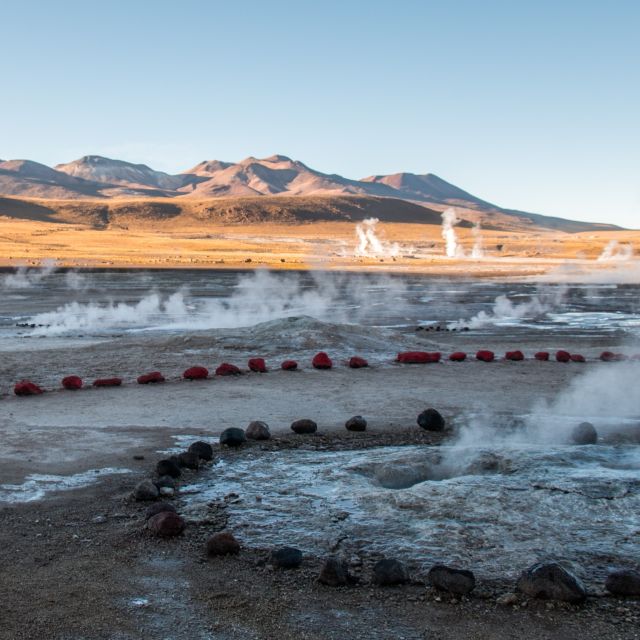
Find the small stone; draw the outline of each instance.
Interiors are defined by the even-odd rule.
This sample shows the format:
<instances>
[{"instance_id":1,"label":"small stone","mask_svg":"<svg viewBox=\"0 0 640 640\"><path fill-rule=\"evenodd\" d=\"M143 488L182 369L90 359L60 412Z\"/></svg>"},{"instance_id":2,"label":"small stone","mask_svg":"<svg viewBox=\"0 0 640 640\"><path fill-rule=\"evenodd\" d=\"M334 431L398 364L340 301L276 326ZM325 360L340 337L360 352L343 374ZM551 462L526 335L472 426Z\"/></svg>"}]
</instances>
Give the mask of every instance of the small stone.
<instances>
[{"instance_id":1,"label":"small stone","mask_svg":"<svg viewBox=\"0 0 640 640\"><path fill-rule=\"evenodd\" d=\"M213 447L209 443L202 441L196 441L189 446L188 451L197 455L201 459L207 461L211 461L213 458Z\"/></svg>"},{"instance_id":2,"label":"small stone","mask_svg":"<svg viewBox=\"0 0 640 640\"><path fill-rule=\"evenodd\" d=\"M208 369L202 366L194 366L189 368L183 372L183 378L189 380L199 380L206 379L209 374Z\"/></svg>"},{"instance_id":3,"label":"small stone","mask_svg":"<svg viewBox=\"0 0 640 640\"><path fill-rule=\"evenodd\" d=\"M448 592L457 595L465 595L471 592L475 587L475 576L471 571L452 568L444 565L435 565L430 570L427 577L429 584L439 590Z\"/></svg>"},{"instance_id":4,"label":"small stone","mask_svg":"<svg viewBox=\"0 0 640 640\"><path fill-rule=\"evenodd\" d=\"M211 556L234 555L239 553L240 549L240 545L231 532L219 532L210 537L206 544L207 555Z\"/></svg>"},{"instance_id":5,"label":"small stone","mask_svg":"<svg viewBox=\"0 0 640 640\"><path fill-rule=\"evenodd\" d=\"M418 425L424 430L438 432L445 430L445 421L441 414L436 409L428 408L419 414L417 420Z\"/></svg>"},{"instance_id":6,"label":"small stone","mask_svg":"<svg viewBox=\"0 0 640 640\"><path fill-rule=\"evenodd\" d=\"M147 522L147 528L158 537L174 537L182 533L185 527L185 523L182 517L175 512L167 511L163 511L149 518Z\"/></svg>"},{"instance_id":7,"label":"small stone","mask_svg":"<svg viewBox=\"0 0 640 640\"><path fill-rule=\"evenodd\" d=\"M512 606L518 604L518 595L514 593L506 593L497 598L496 603L501 606Z\"/></svg>"},{"instance_id":8,"label":"small stone","mask_svg":"<svg viewBox=\"0 0 640 640\"><path fill-rule=\"evenodd\" d=\"M329 557L324 562L319 573L318 580L321 584L334 587L347 585L354 580L349 574L347 565L345 561L333 557Z\"/></svg>"},{"instance_id":9,"label":"small stone","mask_svg":"<svg viewBox=\"0 0 640 640\"><path fill-rule=\"evenodd\" d=\"M178 455L177 458L178 465L183 468L187 468L193 470L198 470L199 466L200 459L198 455L194 452L186 451L188 452L183 452Z\"/></svg>"},{"instance_id":10,"label":"small stone","mask_svg":"<svg viewBox=\"0 0 640 640\"><path fill-rule=\"evenodd\" d=\"M269 426L265 422L261 421L252 421L248 426L245 432L246 438L253 440L269 440L271 437Z\"/></svg>"},{"instance_id":11,"label":"small stone","mask_svg":"<svg viewBox=\"0 0 640 640\"><path fill-rule=\"evenodd\" d=\"M77 390L81 389L83 385L83 381L80 377L75 375L70 375L72 376L67 376L63 378L61 383L63 388L67 390Z\"/></svg>"},{"instance_id":12,"label":"small stone","mask_svg":"<svg viewBox=\"0 0 640 640\"><path fill-rule=\"evenodd\" d=\"M517 583L518 590L533 598L563 601L574 603L582 603L586 597L586 590L578 578L557 563L535 564L522 573Z\"/></svg>"},{"instance_id":13,"label":"small stone","mask_svg":"<svg viewBox=\"0 0 640 640\"><path fill-rule=\"evenodd\" d=\"M241 429L236 427L231 427L226 429L221 433L220 438L220 444L225 445L231 447L238 447L242 445L246 440L245 432Z\"/></svg>"},{"instance_id":14,"label":"small stone","mask_svg":"<svg viewBox=\"0 0 640 640\"><path fill-rule=\"evenodd\" d=\"M275 568L284 569L293 569L297 568L301 565L303 557L303 552L296 548L286 546L272 551L271 556L271 562Z\"/></svg>"},{"instance_id":15,"label":"small stone","mask_svg":"<svg viewBox=\"0 0 640 640\"><path fill-rule=\"evenodd\" d=\"M136 454L137 455L133 455L133 460L140 461L144 460L145 459L144 455Z\"/></svg>"},{"instance_id":16,"label":"small stone","mask_svg":"<svg viewBox=\"0 0 640 640\"><path fill-rule=\"evenodd\" d=\"M175 489L170 487L161 487L160 486L159 491L160 496L165 497L173 497L175 494Z\"/></svg>"},{"instance_id":17,"label":"small stone","mask_svg":"<svg viewBox=\"0 0 640 640\"><path fill-rule=\"evenodd\" d=\"M314 369L324 370L331 369L333 365L331 358L324 352L319 352L313 357L312 361L312 365Z\"/></svg>"},{"instance_id":18,"label":"small stone","mask_svg":"<svg viewBox=\"0 0 640 640\"><path fill-rule=\"evenodd\" d=\"M614 571L606 577L605 588L611 593L618 596L640 596L640 572L635 570L627 569Z\"/></svg>"},{"instance_id":19,"label":"small stone","mask_svg":"<svg viewBox=\"0 0 640 640\"><path fill-rule=\"evenodd\" d=\"M145 520L148 520L152 517L160 513L165 512L176 512L175 508L172 504L165 502L157 502L148 508L145 514Z\"/></svg>"},{"instance_id":20,"label":"small stone","mask_svg":"<svg viewBox=\"0 0 640 640\"><path fill-rule=\"evenodd\" d=\"M159 495L158 489L152 481L147 479L138 483L134 489L133 494L136 501L152 501L157 499Z\"/></svg>"},{"instance_id":21,"label":"small stone","mask_svg":"<svg viewBox=\"0 0 640 640\"><path fill-rule=\"evenodd\" d=\"M367 426L367 421L360 415L356 415L347 420L345 424L345 428L349 431L360 432L365 431Z\"/></svg>"},{"instance_id":22,"label":"small stone","mask_svg":"<svg viewBox=\"0 0 640 640\"><path fill-rule=\"evenodd\" d=\"M583 445L589 445L596 444L598 439L598 435L594 426L589 422L583 422L574 428L571 434L571 440L574 444Z\"/></svg>"},{"instance_id":23,"label":"small stone","mask_svg":"<svg viewBox=\"0 0 640 640\"><path fill-rule=\"evenodd\" d=\"M395 559L382 559L375 564L373 568L373 584L380 586L390 586L403 584L408 581L408 574L403 564L399 561Z\"/></svg>"},{"instance_id":24,"label":"small stone","mask_svg":"<svg viewBox=\"0 0 640 640\"><path fill-rule=\"evenodd\" d=\"M181 474L180 468L176 460L172 459L163 459L158 462L156 466L156 471L159 476L163 476L167 475L173 478L178 478Z\"/></svg>"},{"instance_id":25,"label":"small stone","mask_svg":"<svg viewBox=\"0 0 640 640\"><path fill-rule=\"evenodd\" d=\"M291 430L298 434L311 434L317 432L317 423L310 419L301 419L294 421L291 425Z\"/></svg>"},{"instance_id":26,"label":"small stone","mask_svg":"<svg viewBox=\"0 0 640 640\"><path fill-rule=\"evenodd\" d=\"M92 518L91 522L94 524L103 524L107 522L107 517L103 515L99 515Z\"/></svg>"},{"instance_id":27,"label":"small stone","mask_svg":"<svg viewBox=\"0 0 640 640\"><path fill-rule=\"evenodd\" d=\"M168 475L162 475L154 482L158 489L164 488L168 488L175 489L177 485L175 479Z\"/></svg>"}]
</instances>

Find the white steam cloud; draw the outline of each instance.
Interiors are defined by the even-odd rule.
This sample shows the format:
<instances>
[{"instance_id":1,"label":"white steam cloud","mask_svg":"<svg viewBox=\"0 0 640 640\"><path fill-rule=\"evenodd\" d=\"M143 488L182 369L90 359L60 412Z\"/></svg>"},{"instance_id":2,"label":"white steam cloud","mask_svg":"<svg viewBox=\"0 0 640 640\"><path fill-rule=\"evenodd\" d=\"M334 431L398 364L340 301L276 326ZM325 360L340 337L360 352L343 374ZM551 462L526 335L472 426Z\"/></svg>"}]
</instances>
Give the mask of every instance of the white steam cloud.
<instances>
[{"instance_id":1,"label":"white steam cloud","mask_svg":"<svg viewBox=\"0 0 640 640\"><path fill-rule=\"evenodd\" d=\"M474 244L472 250L471 257L474 259L482 259L484 256L483 241L481 233L481 225L479 219L474 225L472 229L472 233L474 238Z\"/></svg>"},{"instance_id":2,"label":"white steam cloud","mask_svg":"<svg viewBox=\"0 0 640 640\"><path fill-rule=\"evenodd\" d=\"M57 268L55 260L46 260L38 267L29 268L25 267L18 267L15 272L4 276L1 281L1 288L6 289L28 289L37 285L56 271Z\"/></svg>"},{"instance_id":3,"label":"white steam cloud","mask_svg":"<svg viewBox=\"0 0 640 640\"><path fill-rule=\"evenodd\" d=\"M456 233L454 228L458 221L457 215L454 208L449 208L442 213L442 236L445 241L445 250L446 256L450 258L463 257L464 253L463 249L459 246Z\"/></svg>"},{"instance_id":4,"label":"white steam cloud","mask_svg":"<svg viewBox=\"0 0 640 640\"><path fill-rule=\"evenodd\" d=\"M598 258L598 261L603 262L621 262L628 261L633 259L633 248L631 244L620 243L616 240L612 240L607 244L602 253Z\"/></svg>"},{"instance_id":5,"label":"white steam cloud","mask_svg":"<svg viewBox=\"0 0 640 640\"><path fill-rule=\"evenodd\" d=\"M368 218L356 225L356 231L357 244L355 254L357 257L382 258L396 257L400 251L400 246L396 243L389 243L380 238L376 231L376 227L379 222L378 218Z\"/></svg>"}]
</instances>

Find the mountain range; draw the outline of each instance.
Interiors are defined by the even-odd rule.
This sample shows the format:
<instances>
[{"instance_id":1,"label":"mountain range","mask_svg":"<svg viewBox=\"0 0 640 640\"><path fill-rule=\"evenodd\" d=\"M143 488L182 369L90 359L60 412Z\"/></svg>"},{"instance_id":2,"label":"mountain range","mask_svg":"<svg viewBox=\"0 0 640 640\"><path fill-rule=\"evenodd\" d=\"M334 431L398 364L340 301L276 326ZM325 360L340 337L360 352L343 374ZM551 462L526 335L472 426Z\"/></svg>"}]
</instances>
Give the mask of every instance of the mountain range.
<instances>
[{"instance_id":1,"label":"mountain range","mask_svg":"<svg viewBox=\"0 0 640 640\"><path fill-rule=\"evenodd\" d=\"M208 200L218 198L240 198L262 196L298 196L313 197L348 196L386 198L407 201L437 212L453 206L465 224L479 222L487 228L527 228L536 227L573 232L619 228L612 225L579 222L503 208L481 199L431 173L422 174L404 173L371 176L356 180L314 170L303 163L282 155L275 155L261 159L250 157L237 163L214 160L204 161L190 169L175 175L154 170L143 164L136 164L95 155L90 155L71 162L50 167L30 160L0 161L0 195L44 200L121 199L152 198Z\"/></svg>"}]
</instances>

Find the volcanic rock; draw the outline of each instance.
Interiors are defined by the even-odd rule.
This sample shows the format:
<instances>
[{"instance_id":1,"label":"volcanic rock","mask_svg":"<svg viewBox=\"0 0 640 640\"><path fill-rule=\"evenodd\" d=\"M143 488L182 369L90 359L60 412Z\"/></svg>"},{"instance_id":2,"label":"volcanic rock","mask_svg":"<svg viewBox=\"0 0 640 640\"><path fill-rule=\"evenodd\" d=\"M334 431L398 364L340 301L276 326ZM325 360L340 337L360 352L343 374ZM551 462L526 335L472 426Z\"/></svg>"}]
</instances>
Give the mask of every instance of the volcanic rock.
<instances>
[{"instance_id":1,"label":"volcanic rock","mask_svg":"<svg viewBox=\"0 0 640 640\"><path fill-rule=\"evenodd\" d=\"M403 564L399 561L395 559L382 559L375 564L373 568L373 584L380 586L390 586L403 584L408 581L408 574Z\"/></svg>"},{"instance_id":2,"label":"volcanic rock","mask_svg":"<svg viewBox=\"0 0 640 640\"><path fill-rule=\"evenodd\" d=\"M282 370L291 371L296 370L298 366L297 362L294 360L286 360L282 362L281 367Z\"/></svg>"},{"instance_id":3,"label":"volcanic rock","mask_svg":"<svg viewBox=\"0 0 640 640\"><path fill-rule=\"evenodd\" d=\"M422 428L428 431L433 431L437 432L445 430L445 421L442 415L436 410L432 408L428 408L419 414L417 418L417 424Z\"/></svg>"},{"instance_id":4,"label":"volcanic rock","mask_svg":"<svg viewBox=\"0 0 640 640\"><path fill-rule=\"evenodd\" d=\"M215 534L208 539L206 546L207 555L211 556L234 555L239 553L240 549L240 545L231 532L221 532Z\"/></svg>"},{"instance_id":5,"label":"volcanic rock","mask_svg":"<svg viewBox=\"0 0 640 640\"><path fill-rule=\"evenodd\" d=\"M555 357L557 362L560 362L565 363L570 362L571 358L571 354L568 352L564 350L559 350L558 352L557 350Z\"/></svg>"},{"instance_id":6,"label":"volcanic rock","mask_svg":"<svg viewBox=\"0 0 640 640\"><path fill-rule=\"evenodd\" d=\"M439 590L448 592L457 595L465 595L471 592L475 587L475 576L471 571L452 568L444 565L435 565L430 569L427 577L429 584Z\"/></svg>"},{"instance_id":7,"label":"volcanic rock","mask_svg":"<svg viewBox=\"0 0 640 640\"><path fill-rule=\"evenodd\" d=\"M271 563L275 568L284 569L293 569L297 568L301 565L303 557L303 552L296 548L286 546L272 551L271 556Z\"/></svg>"},{"instance_id":8,"label":"volcanic rock","mask_svg":"<svg viewBox=\"0 0 640 640\"><path fill-rule=\"evenodd\" d=\"M185 370L183 374L183 379L194 380L207 379L209 374L208 369L202 366L194 366Z\"/></svg>"},{"instance_id":9,"label":"volcanic rock","mask_svg":"<svg viewBox=\"0 0 640 640\"><path fill-rule=\"evenodd\" d=\"M640 596L640 572L635 570L626 569L624 570L618 570L611 573L607 576L605 583L605 588L611 593L618 596Z\"/></svg>"},{"instance_id":10,"label":"volcanic rock","mask_svg":"<svg viewBox=\"0 0 640 640\"><path fill-rule=\"evenodd\" d=\"M355 356L350 358L348 365L349 367L355 369L368 367L369 365L367 360L359 356Z\"/></svg>"},{"instance_id":11,"label":"volcanic rock","mask_svg":"<svg viewBox=\"0 0 640 640\"><path fill-rule=\"evenodd\" d=\"M157 502L148 508L145 514L145 520L148 520L159 513L166 512L176 512L175 508L172 504L165 502Z\"/></svg>"},{"instance_id":12,"label":"volcanic rock","mask_svg":"<svg viewBox=\"0 0 640 640\"><path fill-rule=\"evenodd\" d=\"M574 428L571 434L571 441L576 444L581 445L585 445L596 444L598 439L598 435L594 426L589 422L583 422Z\"/></svg>"},{"instance_id":13,"label":"volcanic rock","mask_svg":"<svg viewBox=\"0 0 640 640\"><path fill-rule=\"evenodd\" d=\"M586 590L578 578L557 563L535 564L522 573L517 583L517 589L527 595L534 598L564 601L572 603L579 603L584 601L586 597Z\"/></svg>"},{"instance_id":14,"label":"volcanic rock","mask_svg":"<svg viewBox=\"0 0 640 640\"><path fill-rule=\"evenodd\" d=\"M481 350L476 353L476 359L480 361L487 362L493 362L495 358L494 352L487 350Z\"/></svg>"},{"instance_id":15,"label":"volcanic rock","mask_svg":"<svg viewBox=\"0 0 640 640\"><path fill-rule=\"evenodd\" d=\"M133 496L136 501L151 501L156 500L159 496L159 491L155 484L150 479L145 479L136 485L133 492Z\"/></svg>"},{"instance_id":16,"label":"volcanic rock","mask_svg":"<svg viewBox=\"0 0 640 640\"><path fill-rule=\"evenodd\" d=\"M252 421L248 426L245 432L246 438L253 440L269 440L271 437L269 426L265 422L261 421Z\"/></svg>"},{"instance_id":17,"label":"volcanic rock","mask_svg":"<svg viewBox=\"0 0 640 640\"><path fill-rule=\"evenodd\" d=\"M181 474L180 468L176 460L172 459L163 459L158 462L156 466L156 472L158 476L169 476L173 478L179 478Z\"/></svg>"},{"instance_id":18,"label":"volcanic rock","mask_svg":"<svg viewBox=\"0 0 640 640\"><path fill-rule=\"evenodd\" d=\"M154 483L158 489L168 488L175 489L177 485L176 480L172 477L168 475L161 475Z\"/></svg>"},{"instance_id":19,"label":"volcanic rock","mask_svg":"<svg viewBox=\"0 0 640 640\"><path fill-rule=\"evenodd\" d=\"M265 361L263 358L251 358L248 362L248 367L252 372L261 373L266 373L267 369Z\"/></svg>"},{"instance_id":20,"label":"volcanic rock","mask_svg":"<svg viewBox=\"0 0 640 640\"><path fill-rule=\"evenodd\" d=\"M14 388L14 392L16 396L29 396L42 394L43 390L37 385L28 380L24 380L15 384Z\"/></svg>"},{"instance_id":21,"label":"volcanic rock","mask_svg":"<svg viewBox=\"0 0 640 640\"><path fill-rule=\"evenodd\" d=\"M324 562L321 568L318 578L318 582L325 585L335 587L347 585L353 581L353 578L349 575L347 563L343 560L333 557L329 557Z\"/></svg>"},{"instance_id":22,"label":"volcanic rock","mask_svg":"<svg viewBox=\"0 0 640 640\"><path fill-rule=\"evenodd\" d=\"M220 438L220 444L225 445L231 447L238 447L242 445L246 440L245 432L241 428L231 427L226 429L221 433Z\"/></svg>"},{"instance_id":23,"label":"volcanic rock","mask_svg":"<svg viewBox=\"0 0 640 640\"><path fill-rule=\"evenodd\" d=\"M137 379L138 384L150 384L161 383L165 381L164 377L159 371L155 371L139 376Z\"/></svg>"},{"instance_id":24,"label":"volcanic rock","mask_svg":"<svg viewBox=\"0 0 640 640\"><path fill-rule=\"evenodd\" d=\"M147 521L147 528L158 537L174 537L181 534L185 527L185 522L182 517L172 511L162 511L151 517Z\"/></svg>"},{"instance_id":25,"label":"volcanic rock","mask_svg":"<svg viewBox=\"0 0 640 640\"><path fill-rule=\"evenodd\" d=\"M201 459L207 461L211 461L213 458L213 450L212 446L208 443L203 441L196 441L189 446L188 451L194 453Z\"/></svg>"},{"instance_id":26,"label":"volcanic rock","mask_svg":"<svg viewBox=\"0 0 640 640\"><path fill-rule=\"evenodd\" d=\"M311 434L317 432L317 423L310 419L301 419L294 421L291 425L291 430L298 434Z\"/></svg>"},{"instance_id":27,"label":"volcanic rock","mask_svg":"<svg viewBox=\"0 0 640 640\"><path fill-rule=\"evenodd\" d=\"M93 387L112 387L121 386L122 383L122 379L117 377L109 378L96 379L93 383Z\"/></svg>"},{"instance_id":28,"label":"volcanic rock","mask_svg":"<svg viewBox=\"0 0 640 640\"><path fill-rule=\"evenodd\" d=\"M314 356L312 360L312 364L313 368L322 370L331 369L332 367L332 361L329 357L326 352L319 352Z\"/></svg>"},{"instance_id":29,"label":"volcanic rock","mask_svg":"<svg viewBox=\"0 0 640 640\"><path fill-rule=\"evenodd\" d=\"M187 468L193 470L198 470L200 461L200 459L197 453L189 451L183 452L178 455L177 458L178 465L183 468Z\"/></svg>"},{"instance_id":30,"label":"volcanic rock","mask_svg":"<svg viewBox=\"0 0 640 640\"><path fill-rule=\"evenodd\" d=\"M452 353L449 357L449 360L452 361L457 362L461 362L466 360L467 354L463 352L460 351Z\"/></svg>"},{"instance_id":31,"label":"volcanic rock","mask_svg":"<svg viewBox=\"0 0 640 640\"><path fill-rule=\"evenodd\" d=\"M345 428L349 431L361 432L366 430L367 425L367 421L362 416L358 415L350 418L345 424Z\"/></svg>"},{"instance_id":32,"label":"volcanic rock","mask_svg":"<svg viewBox=\"0 0 640 640\"><path fill-rule=\"evenodd\" d=\"M83 384L82 380L79 376L71 375L63 378L61 383L63 388L67 390L78 390L82 388Z\"/></svg>"},{"instance_id":33,"label":"volcanic rock","mask_svg":"<svg viewBox=\"0 0 640 640\"><path fill-rule=\"evenodd\" d=\"M241 375L242 371L236 366L232 364L228 363L223 363L215 370L215 375L220 376L230 376Z\"/></svg>"}]
</instances>

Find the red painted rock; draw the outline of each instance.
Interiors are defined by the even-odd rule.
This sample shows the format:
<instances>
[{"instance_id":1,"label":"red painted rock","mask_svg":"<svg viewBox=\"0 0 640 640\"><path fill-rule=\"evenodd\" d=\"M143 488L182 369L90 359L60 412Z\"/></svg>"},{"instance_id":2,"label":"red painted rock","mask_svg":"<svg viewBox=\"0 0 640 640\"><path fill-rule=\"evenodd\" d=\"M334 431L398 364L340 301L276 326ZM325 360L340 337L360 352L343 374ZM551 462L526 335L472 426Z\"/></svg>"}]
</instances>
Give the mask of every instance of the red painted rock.
<instances>
[{"instance_id":1,"label":"red painted rock","mask_svg":"<svg viewBox=\"0 0 640 640\"><path fill-rule=\"evenodd\" d=\"M165 381L164 377L159 371L155 371L139 376L137 379L138 384L148 384L161 383Z\"/></svg>"},{"instance_id":2,"label":"red painted rock","mask_svg":"<svg viewBox=\"0 0 640 640\"><path fill-rule=\"evenodd\" d=\"M495 358L494 352L487 350L481 350L476 353L476 359L480 361L487 362L493 362Z\"/></svg>"},{"instance_id":3,"label":"red painted rock","mask_svg":"<svg viewBox=\"0 0 640 640\"><path fill-rule=\"evenodd\" d=\"M459 351L453 353L449 356L449 360L455 362L461 362L466 360L467 354L464 352Z\"/></svg>"},{"instance_id":4,"label":"red painted rock","mask_svg":"<svg viewBox=\"0 0 640 640\"><path fill-rule=\"evenodd\" d=\"M572 362L582 363L586 362L586 360L584 356L580 354L571 354L570 358Z\"/></svg>"},{"instance_id":5,"label":"red painted rock","mask_svg":"<svg viewBox=\"0 0 640 640\"><path fill-rule=\"evenodd\" d=\"M93 383L93 387L109 387L120 386L122 383L122 379L117 377L109 378L96 379Z\"/></svg>"},{"instance_id":6,"label":"red painted rock","mask_svg":"<svg viewBox=\"0 0 640 640\"><path fill-rule=\"evenodd\" d=\"M350 358L348 366L355 369L368 367L368 361L361 357L355 356Z\"/></svg>"},{"instance_id":7,"label":"red painted rock","mask_svg":"<svg viewBox=\"0 0 640 640\"><path fill-rule=\"evenodd\" d=\"M240 369L236 366L232 364L226 363L222 363L216 370L215 375L220 376L228 376L241 375L242 373Z\"/></svg>"},{"instance_id":8,"label":"red painted rock","mask_svg":"<svg viewBox=\"0 0 640 640\"><path fill-rule=\"evenodd\" d=\"M267 369L265 361L263 358L251 358L248 362L249 369L253 372L262 373L266 373Z\"/></svg>"},{"instance_id":9,"label":"red painted rock","mask_svg":"<svg viewBox=\"0 0 640 640\"><path fill-rule=\"evenodd\" d=\"M207 379L209 374L208 369L202 366L193 366L184 371L183 376L184 379L192 380L196 380Z\"/></svg>"},{"instance_id":10,"label":"red painted rock","mask_svg":"<svg viewBox=\"0 0 640 640\"><path fill-rule=\"evenodd\" d=\"M37 385L28 380L24 380L17 383L14 387L14 391L15 395L20 396L29 396L42 394L43 390Z\"/></svg>"},{"instance_id":11,"label":"red painted rock","mask_svg":"<svg viewBox=\"0 0 640 640\"><path fill-rule=\"evenodd\" d=\"M539 361L548 361L550 357L550 356L549 352L539 351L541 352L537 352L534 356L535 359Z\"/></svg>"},{"instance_id":12,"label":"red painted rock","mask_svg":"<svg viewBox=\"0 0 640 640\"><path fill-rule=\"evenodd\" d=\"M417 351L410 351L408 352L404 352L398 353L396 360L398 362L408 364L412 364L435 363L440 361L441 355L438 351L433 353Z\"/></svg>"},{"instance_id":13,"label":"red painted rock","mask_svg":"<svg viewBox=\"0 0 640 640\"><path fill-rule=\"evenodd\" d=\"M181 516L174 512L168 511L163 511L151 517L147 521L147 528L155 535L161 537L174 537L181 534L185 527L185 522Z\"/></svg>"},{"instance_id":14,"label":"red painted rock","mask_svg":"<svg viewBox=\"0 0 640 640\"><path fill-rule=\"evenodd\" d=\"M605 351L600 354L600 360L603 361L608 362L615 361L616 359L616 354L610 351Z\"/></svg>"},{"instance_id":15,"label":"red painted rock","mask_svg":"<svg viewBox=\"0 0 640 640\"><path fill-rule=\"evenodd\" d=\"M240 545L232 533L223 531L215 534L209 538L206 545L207 556L235 555L239 553L240 549Z\"/></svg>"},{"instance_id":16,"label":"red painted rock","mask_svg":"<svg viewBox=\"0 0 640 640\"><path fill-rule=\"evenodd\" d=\"M517 351L512 351L506 352L505 357L506 360L515 361L522 361L525 359L524 354L519 350L515 350Z\"/></svg>"},{"instance_id":17,"label":"red painted rock","mask_svg":"<svg viewBox=\"0 0 640 640\"><path fill-rule=\"evenodd\" d=\"M282 370L291 371L296 370L298 366L297 362L293 360L286 360L282 362L281 367Z\"/></svg>"},{"instance_id":18,"label":"red painted rock","mask_svg":"<svg viewBox=\"0 0 640 640\"><path fill-rule=\"evenodd\" d=\"M67 390L78 390L82 388L83 384L82 379L77 376L74 375L63 378L62 383L63 388Z\"/></svg>"},{"instance_id":19,"label":"red painted rock","mask_svg":"<svg viewBox=\"0 0 640 640\"><path fill-rule=\"evenodd\" d=\"M565 363L570 362L571 358L571 354L569 352L562 350L560 350L556 352L556 361Z\"/></svg>"},{"instance_id":20,"label":"red painted rock","mask_svg":"<svg viewBox=\"0 0 640 640\"><path fill-rule=\"evenodd\" d=\"M312 366L316 369L324 370L332 368L332 361L329 357L325 352L320 352L314 356L312 360Z\"/></svg>"}]
</instances>

